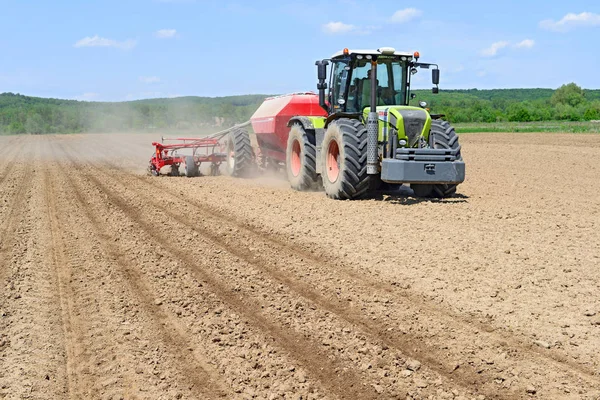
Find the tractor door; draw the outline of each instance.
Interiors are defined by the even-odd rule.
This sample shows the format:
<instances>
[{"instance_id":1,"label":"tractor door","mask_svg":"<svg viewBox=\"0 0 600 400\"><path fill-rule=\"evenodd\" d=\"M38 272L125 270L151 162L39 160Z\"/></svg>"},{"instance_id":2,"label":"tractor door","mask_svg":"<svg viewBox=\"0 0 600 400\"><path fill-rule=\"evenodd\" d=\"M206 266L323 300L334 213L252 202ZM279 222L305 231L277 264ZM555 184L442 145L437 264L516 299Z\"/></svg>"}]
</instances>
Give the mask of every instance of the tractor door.
<instances>
[{"instance_id":1,"label":"tractor door","mask_svg":"<svg viewBox=\"0 0 600 400\"><path fill-rule=\"evenodd\" d=\"M330 112L332 114L339 112L346 112L346 105L348 101L348 94L346 93L348 86L348 81L350 74L349 59L340 59L338 60L332 60L333 66L331 70L331 80L329 86L330 90L329 94Z\"/></svg>"}]
</instances>

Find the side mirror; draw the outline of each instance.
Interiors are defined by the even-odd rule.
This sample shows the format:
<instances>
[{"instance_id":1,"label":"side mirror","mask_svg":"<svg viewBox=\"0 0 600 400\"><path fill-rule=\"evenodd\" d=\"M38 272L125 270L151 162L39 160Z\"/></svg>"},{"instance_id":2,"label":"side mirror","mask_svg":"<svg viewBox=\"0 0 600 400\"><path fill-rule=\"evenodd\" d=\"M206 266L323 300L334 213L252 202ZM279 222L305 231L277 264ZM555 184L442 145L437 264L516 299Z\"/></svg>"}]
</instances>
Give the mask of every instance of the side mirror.
<instances>
[{"instance_id":1,"label":"side mirror","mask_svg":"<svg viewBox=\"0 0 600 400\"><path fill-rule=\"evenodd\" d=\"M323 81L327 79L327 66L329 62L325 60L321 61L317 61L316 63L318 71L318 80Z\"/></svg>"},{"instance_id":2,"label":"side mirror","mask_svg":"<svg viewBox=\"0 0 600 400\"><path fill-rule=\"evenodd\" d=\"M327 112L329 112L329 109L325 100L325 89L327 89L327 84L325 81L327 77L327 65L330 63L326 60L321 60L314 63L317 65L318 73L318 82L317 86L319 98L319 105Z\"/></svg>"},{"instance_id":3,"label":"side mirror","mask_svg":"<svg viewBox=\"0 0 600 400\"><path fill-rule=\"evenodd\" d=\"M433 69L432 72L432 83L435 85L439 85L440 75L440 70L438 69Z\"/></svg>"},{"instance_id":4,"label":"side mirror","mask_svg":"<svg viewBox=\"0 0 600 400\"><path fill-rule=\"evenodd\" d=\"M412 99L414 99L418 96L414 93L411 93L410 98Z\"/></svg>"},{"instance_id":5,"label":"side mirror","mask_svg":"<svg viewBox=\"0 0 600 400\"><path fill-rule=\"evenodd\" d=\"M433 94L437 94L439 93L439 89L437 86L432 88L432 92Z\"/></svg>"}]
</instances>

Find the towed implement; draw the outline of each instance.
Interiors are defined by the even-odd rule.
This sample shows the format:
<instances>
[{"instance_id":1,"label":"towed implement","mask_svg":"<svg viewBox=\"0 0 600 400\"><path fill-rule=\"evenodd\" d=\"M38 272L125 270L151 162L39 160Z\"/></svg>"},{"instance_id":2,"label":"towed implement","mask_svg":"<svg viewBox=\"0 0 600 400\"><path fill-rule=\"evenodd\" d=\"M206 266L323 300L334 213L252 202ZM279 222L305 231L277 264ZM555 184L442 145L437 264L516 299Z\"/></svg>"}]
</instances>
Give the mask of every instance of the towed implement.
<instances>
[{"instance_id":1,"label":"towed implement","mask_svg":"<svg viewBox=\"0 0 600 400\"><path fill-rule=\"evenodd\" d=\"M180 167L184 168L185 176L192 177L201 175L200 168L202 163L210 163L210 175L218 175L222 162L227 162L227 172L232 175L242 176L241 168L245 171L250 162L239 161L236 170L235 149L230 140L224 141L224 138L247 136L247 132L241 129L249 123L244 123L206 137L198 138L175 138L163 137L161 142L152 142L155 150L150 160L148 170L153 176L159 176L163 167L170 166L169 176L181 176ZM249 160L253 157L253 153L244 156L238 153L238 158L245 158ZM168 141L175 143L164 144Z\"/></svg>"},{"instance_id":2,"label":"towed implement","mask_svg":"<svg viewBox=\"0 0 600 400\"><path fill-rule=\"evenodd\" d=\"M390 185L409 184L417 197L448 197L455 193L458 185L465 180L465 169L458 137L453 127L442 119L444 115L430 113L425 102L419 102L419 107L410 106L409 102L417 96L411 92L411 77L421 69L432 69L433 93L438 93L440 72L437 65L419 62L419 53L404 53L388 47L375 50L343 50L326 59L317 61L318 94L307 92L267 98L252 116L250 121L206 138L178 145L199 148L213 145L212 139L222 143L220 152L214 152L205 159L191 158L195 164L209 160L214 166L225 160L228 173L234 176L247 176L259 166L277 170L285 168L291 188L301 191L322 188L331 199L353 199L362 197L386 184ZM172 159L165 161L158 147L150 165L160 171L160 163L169 162L176 174L181 163L188 160L171 155ZM253 148L248 131L242 127L251 123L257 141ZM161 144L161 151L173 149Z\"/></svg>"}]
</instances>

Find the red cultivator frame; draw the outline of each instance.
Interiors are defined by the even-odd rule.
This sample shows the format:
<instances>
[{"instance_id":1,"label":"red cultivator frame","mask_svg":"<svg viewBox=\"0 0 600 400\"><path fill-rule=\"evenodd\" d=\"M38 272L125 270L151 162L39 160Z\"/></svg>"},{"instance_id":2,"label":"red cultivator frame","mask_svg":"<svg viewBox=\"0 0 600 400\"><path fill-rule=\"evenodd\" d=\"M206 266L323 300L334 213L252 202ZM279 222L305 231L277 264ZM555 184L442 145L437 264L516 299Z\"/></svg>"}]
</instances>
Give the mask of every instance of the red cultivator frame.
<instances>
[{"instance_id":1,"label":"red cultivator frame","mask_svg":"<svg viewBox=\"0 0 600 400\"><path fill-rule=\"evenodd\" d=\"M155 148L155 152L150 161L149 168L150 173L155 176L160 175L161 169L165 166L171 166L170 176L180 176L180 170L179 169L182 164L185 169L185 175L189 177L200 175L200 165L203 163L210 163L210 175L218 175L220 164L226 160L226 154L220 151L221 147L220 138L162 138L163 141L169 140L178 142L179 143L169 144L154 142L152 144ZM191 149L192 155L179 155L177 151L183 149Z\"/></svg>"},{"instance_id":2,"label":"red cultivator frame","mask_svg":"<svg viewBox=\"0 0 600 400\"><path fill-rule=\"evenodd\" d=\"M240 130L246 126L250 125L250 120L227 129L202 138L174 138L162 137L162 142L152 142L155 149L149 163L149 172L155 176L159 176L164 166L170 166L170 176L180 176L180 166L184 165L186 177L200 176L200 164L205 163L210 163L210 175L218 175L221 163L226 161L231 170L227 173L235 175L235 165L249 160L241 159L236 162L235 147L230 136L238 137L240 132L248 135L246 130ZM188 150L186 155L178 154L180 149L191 149L191 156ZM172 144L163 144L166 141L176 142ZM246 145L250 146L249 139Z\"/></svg>"}]
</instances>

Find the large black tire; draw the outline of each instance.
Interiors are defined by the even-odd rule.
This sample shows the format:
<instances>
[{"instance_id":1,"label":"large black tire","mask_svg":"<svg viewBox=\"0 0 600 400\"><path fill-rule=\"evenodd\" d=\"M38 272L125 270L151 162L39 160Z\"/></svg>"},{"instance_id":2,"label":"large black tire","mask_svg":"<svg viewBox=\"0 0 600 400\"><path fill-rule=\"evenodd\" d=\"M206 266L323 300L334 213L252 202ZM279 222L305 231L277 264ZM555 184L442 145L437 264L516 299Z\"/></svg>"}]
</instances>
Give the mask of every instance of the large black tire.
<instances>
[{"instance_id":1,"label":"large black tire","mask_svg":"<svg viewBox=\"0 0 600 400\"><path fill-rule=\"evenodd\" d=\"M247 130L239 128L235 128L229 133L227 141L227 161L226 165L228 175L238 177L248 177L252 173L254 161L253 152L249 134Z\"/></svg>"},{"instance_id":2,"label":"large black tire","mask_svg":"<svg viewBox=\"0 0 600 400\"><path fill-rule=\"evenodd\" d=\"M454 129L449 122L442 120L432 120L429 142L431 147L438 149L449 149L458 150L457 157L457 161L462 159L460 151L461 147L459 143L459 138ZM458 184L411 184L411 187L417 197L424 197L443 198L452 196L456 191Z\"/></svg>"},{"instance_id":3,"label":"large black tire","mask_svg":"<svg viewBox=\"0 0 600 400\"><path fill-rule=\"evenodd\" d=\"M314 189L317 181L316 164L316 146L311 141L311 139L301 124L296 123L292 125L288 137L286 152L286 171L288 179L292 188L299 191L304 191ZM314 135L312 138L314 143Z\"/></svg>"},{"instance_id":4,"label":"large black tire","mask_svg":"<svg viewBox=\"0 0 600 400\"><path fill-rule=\"evenodd\" d=\"M199 168L197 164L196 164L193 156L186 156L185 159L185 175L188 177L195 177L199 175Z\"/></svg>"},{"instance_id":5,"label":"large black tire","mask_svg":"<svg viewBox=\"0 0 600 400\"><path fill-rule=\"evenodd\" d=\"M367 130L363 123L358 120L344 118L340 118L329 125L324 137L322 149L322 180L327 196L334 199L355 199L363 196L369 193L371 176L367 174Z\"/></svg>"}]
</instances>

